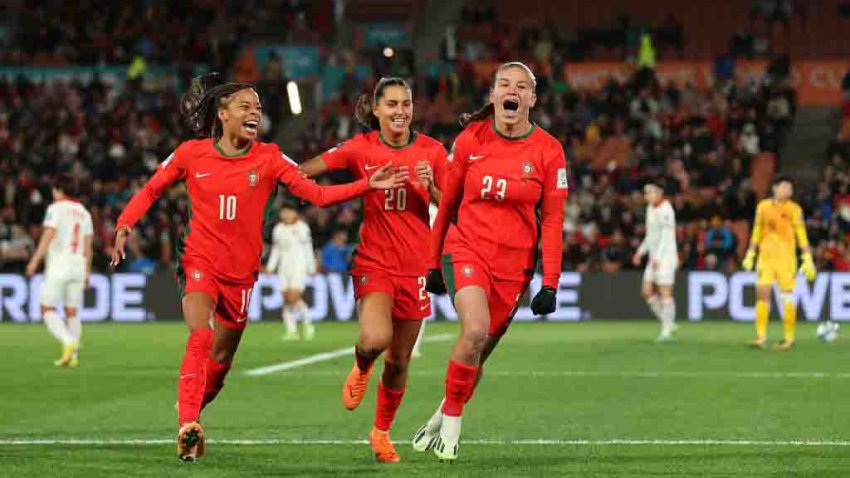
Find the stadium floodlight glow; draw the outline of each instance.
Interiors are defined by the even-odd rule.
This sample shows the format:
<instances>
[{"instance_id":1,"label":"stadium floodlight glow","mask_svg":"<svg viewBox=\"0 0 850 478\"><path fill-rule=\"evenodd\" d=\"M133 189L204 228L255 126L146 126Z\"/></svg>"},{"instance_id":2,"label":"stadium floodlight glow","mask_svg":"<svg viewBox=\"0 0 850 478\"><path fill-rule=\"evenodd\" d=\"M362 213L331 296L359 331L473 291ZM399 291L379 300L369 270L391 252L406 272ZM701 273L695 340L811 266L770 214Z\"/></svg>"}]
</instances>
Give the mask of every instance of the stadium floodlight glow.
<instances>
[{"instance_id":1,"label":"stadium floodlight glow","mask_svg":"<svg viewBox=\"0 0 850 478\"><path fill-rule=\"evenodd\" d=\"M385 47L383 50L383 55L387 58L391 58L393 57L395 53L393 49L390 47Z\"/></svg>"},{"instance_id":2,"label":"stadium floodlight glow","mask_svg":"<svg viewBox=\"0 0 850 478\"><path fill-rule=\"evenodd\" d=\"M297 83L293 81L289 81L287 84L287 92L292 114L294 115L298 115L302 113L302 108L299 91Z\"/></svg>"}]
</instances>

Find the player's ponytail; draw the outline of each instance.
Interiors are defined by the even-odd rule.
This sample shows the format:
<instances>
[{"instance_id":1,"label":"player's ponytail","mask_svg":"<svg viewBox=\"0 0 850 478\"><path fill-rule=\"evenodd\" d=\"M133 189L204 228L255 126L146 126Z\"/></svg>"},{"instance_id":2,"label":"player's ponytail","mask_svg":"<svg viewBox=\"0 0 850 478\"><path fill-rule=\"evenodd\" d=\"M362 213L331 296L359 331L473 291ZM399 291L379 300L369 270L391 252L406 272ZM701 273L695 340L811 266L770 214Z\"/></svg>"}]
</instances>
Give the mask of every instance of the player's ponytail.
<instances>
[{"instance_id":1,"label":"player's ponytail","mask_svg":"<svg viewBox=\"0 0 850 478\"><path fill-rule=\"evenodd\" d=\"M483 120L494 115L495 111L493 103L487 103L487 104L475 111L470 113L463 113L459 115L459 122L462 127L467 127L470 123Z\"/></svg>"},{"instance_id":2,"label":"player's ponytail","mask_svg":"<svg viewBox=\"0 0 850 478\"><path fill-rule=\"evenodd\" d=\"M373 108L383 96L385 89L390 86L401 86L409 90L411 89L410 85L402 78L398 77L384 77L379 80L370 98L366 93L359 96L355 107L355 119L363 126L371 130L380 130L380 122L373 112Z\"/></svg>"},{"instance_id":3,"label":"player's ponytail","mask_svg":"<svg viewBox=\"0 0 850 478\"><path fill-rule=\"evenodd\" d=\"M218 73L211 72L193 79L189 88L181 98L179 106L180 113L189 129L194 133L197 138L218 138L222 133L223 129L220 121L217 116L217 110L227 104L230 96L235 93L244 89L254 89L253 85L246 83L226 83L222 82Z\"/></svg>"},{"instance_id":4,"label":"player's ponytail","mask_svg":"<svg viewBox=\"0 0 850 478\"><path fill-rule=\"evenodd\" d=\"M487 119L495 114L495 109L493 103L488 103L476 111L469 113L463 113L459 115L459 122L462 127L466 127L470 123ZM528 66L521 62L515 61L502 64L494 73L492 82L494 85L499 72L509 68L518 68L523 70L529 77L535 90L537 82L533 72Z\"/></svg>"}]
</instances>

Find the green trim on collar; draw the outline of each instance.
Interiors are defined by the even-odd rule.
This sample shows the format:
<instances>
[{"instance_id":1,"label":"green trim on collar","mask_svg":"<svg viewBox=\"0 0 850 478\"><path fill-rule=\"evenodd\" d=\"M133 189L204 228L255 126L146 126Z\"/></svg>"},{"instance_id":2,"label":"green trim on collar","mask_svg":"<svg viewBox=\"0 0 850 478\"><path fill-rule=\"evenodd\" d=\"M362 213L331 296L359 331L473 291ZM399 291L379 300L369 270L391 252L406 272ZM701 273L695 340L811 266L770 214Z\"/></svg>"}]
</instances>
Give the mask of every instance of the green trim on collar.
<instances>
[{"instance_id":1,"label":"green trim on collar","mask_svg":"<svg viewBox=\"0 0 850 478\"><path fill-rule=\"evenodd\" d=\"M417 135L416 131L410 131L409 139L407 144L399 146L393 145L387 142L383 136L381 131L378 131L378 135L381 142L388 147L395 149L402 149L407 147L411 145L416 141Z\"/></svg>"},{"instance_id":2,"label":"green trim on collar","mask_svg":"<svg viewBox=\"0 0 850 478\"><path fill-rule=\"evenodd\" d=\"M217 140L213 144L216 150L223 156L229 158L233 158L245 155L252 147L254 142L252 140L246 148L232 155L226 154L219 145Z\"/></svg>"},{"instance_id":3,"label":"green trim on collar","mask_svg":"<svg viewBox=\"0 0 850 478\"><path fill-rule=\"evenodd\" d=\"M515 137L511 137L506 135L498 130L496 126L496 122L494 119L491 124L493 129L498 135L504 139L512 141L521 140L525 139L531 135L535 130L537 126L535 123L531 122L530 121L531 127L525 134Z\"/></svg>"}]
</instances>

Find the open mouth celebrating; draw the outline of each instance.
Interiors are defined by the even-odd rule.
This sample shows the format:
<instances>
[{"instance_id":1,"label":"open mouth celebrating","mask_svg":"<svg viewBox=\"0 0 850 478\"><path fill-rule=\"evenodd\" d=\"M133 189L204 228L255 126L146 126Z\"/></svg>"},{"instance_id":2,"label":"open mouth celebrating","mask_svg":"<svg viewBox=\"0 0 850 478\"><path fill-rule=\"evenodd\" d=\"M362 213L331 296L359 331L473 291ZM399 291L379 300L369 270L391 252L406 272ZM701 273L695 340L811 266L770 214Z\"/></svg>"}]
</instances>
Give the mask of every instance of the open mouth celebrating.
<instances>
[{"instance_id":1,"label":"open mouth celebrating","mask_svg":"<svg viewBox=\"0 0 850 478\"><path fill-rule=\"evenodd\" d=\"M503 107L505 116L510 117L516 117L519 106L519 102L514 99L506 99L503 103Z\"/></svg>"},{"instance_id":2,"label":"open mouth celebrating","mask_svg":"<svg viewBox=\"0 0 850 478\"><path fill-rule=\"evenodd\" d=\"M255 120L248 120L250 121L246 121L243 125L243 128L249 133L253 135L253 134L257 134L258 131L259 121Z\"/></svg>"}]
</instances>

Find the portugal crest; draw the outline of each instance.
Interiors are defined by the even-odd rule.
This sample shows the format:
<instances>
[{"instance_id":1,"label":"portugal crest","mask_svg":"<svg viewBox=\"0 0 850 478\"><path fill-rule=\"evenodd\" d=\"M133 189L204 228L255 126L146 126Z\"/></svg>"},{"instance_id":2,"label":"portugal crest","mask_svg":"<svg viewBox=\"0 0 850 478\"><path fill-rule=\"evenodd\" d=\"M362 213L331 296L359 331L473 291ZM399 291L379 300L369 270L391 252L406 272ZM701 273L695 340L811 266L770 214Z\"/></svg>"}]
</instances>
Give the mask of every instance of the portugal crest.
<instances>
[{"instance_id":1,"label":"portugal crest","mask_svg":"<svg viewBox=\"0 0 850 478\"><path fill-rule=\"evenodd\" d=\"M466 277L470 277L472 276L474 271L472 266L468 265L465 265L462 270L462 274Z\"/></svg>"},{"instance_id":2,"label":"portugal crest","mask_svg":"<svg viewBox=\"0 0 850 478\"><path fill-rule=\"evenodd\" d=\"M194 270L191 275L192 277L195 281L199 281L201 280L203 276L201 271L199 270Z\"/></svg>"},{"instance_id":3,"label":"portugal crest","mask_svg":"<svg viewBox=\"0 0 850 478\"><path fill-rule=\"evenodd\" d=\"M523 178L527 178L531 176L534 171L533 165L530 161L526 161L522 163L522 174Z\"/></svg>"},{"instance_id":4,"label":"portugal crest","mask_svg":"<svg viewBox=\"0 0 850 478\"><path fill-rule=\"evenodd\" d=\"M252 170L248 172L248 184L250 187L254 187L258 184L259 180L259 175L257 171L256 170Z\"/></svg>"}]
</instances>

